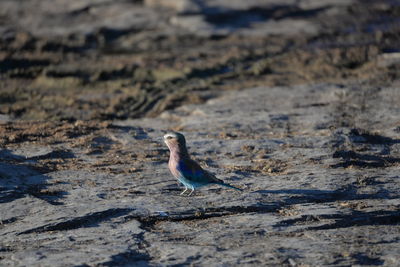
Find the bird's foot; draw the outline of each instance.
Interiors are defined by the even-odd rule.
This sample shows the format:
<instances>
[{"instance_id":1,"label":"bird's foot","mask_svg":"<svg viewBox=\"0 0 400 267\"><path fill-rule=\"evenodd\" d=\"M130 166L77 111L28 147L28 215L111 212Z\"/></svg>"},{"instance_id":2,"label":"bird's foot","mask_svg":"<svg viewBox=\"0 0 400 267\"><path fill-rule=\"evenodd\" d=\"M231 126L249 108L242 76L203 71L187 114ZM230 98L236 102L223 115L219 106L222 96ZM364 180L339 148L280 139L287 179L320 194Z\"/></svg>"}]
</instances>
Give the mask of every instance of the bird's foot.
<instances>
[{"instance_id":1,"label":"bird's foot","mask_svg":"<svg viewBox=\"0 0 400 267\"><path fill-rule=\"evenodd\" d=\"M192 189L192 191L186 196L191 196L194 191L194 189Z\"/></svg>"},{"instance_id":2,"label":"bird's foot","mask_svg":"<svg viewBox=\"0 0 400 267\"><path fill-rule=\"evenodd\" d=\"M186 188L183 192L180 193L180 195L187 196L187 197L192 195L192 192L193 194L195 190L193 189L190 190L192 191L187 194L184 193L190 188Z\"/></svg>"},{"instance_id":3,"label":"bird's foot","mask_svg":"<svg viewBox=\"0 0 400 267\"><path fill-rule=\"evenodd\" d=\"M179 194L182 195L188 190L188 189L189 188L184 188L186 189Z\"/></svg>"}]
</instances>

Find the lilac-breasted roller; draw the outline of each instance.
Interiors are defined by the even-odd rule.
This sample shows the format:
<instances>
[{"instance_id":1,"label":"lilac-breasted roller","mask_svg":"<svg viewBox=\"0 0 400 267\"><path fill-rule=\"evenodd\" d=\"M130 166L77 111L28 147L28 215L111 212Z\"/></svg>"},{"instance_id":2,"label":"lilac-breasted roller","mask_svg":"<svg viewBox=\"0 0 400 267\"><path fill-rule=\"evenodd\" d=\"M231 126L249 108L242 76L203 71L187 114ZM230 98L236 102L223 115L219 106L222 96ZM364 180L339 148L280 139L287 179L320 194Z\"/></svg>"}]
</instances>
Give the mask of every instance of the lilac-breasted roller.
<instances>
[{"instance_id":1,"label":"lilac-breasted roller","mask_svg":"<svg viewBox=\"0 0 400 267\"><path fill-rule=\"evenodd\" d=\"M195 161L190 158L186 145L185 137L180 133L175 132L171 132L164 135L164 141L167 145L170 151L170 156L168 165L172 175L176 178L185 186L185 190L181 194L181 195L185 193L189 188L192 190L189 194L189 196L193 193L196 188L207 185L212 184L216 184L241 191L243 190L226 183L222 180L215 177L215 175L205 170Z\"/></svg>"}]
</instances>

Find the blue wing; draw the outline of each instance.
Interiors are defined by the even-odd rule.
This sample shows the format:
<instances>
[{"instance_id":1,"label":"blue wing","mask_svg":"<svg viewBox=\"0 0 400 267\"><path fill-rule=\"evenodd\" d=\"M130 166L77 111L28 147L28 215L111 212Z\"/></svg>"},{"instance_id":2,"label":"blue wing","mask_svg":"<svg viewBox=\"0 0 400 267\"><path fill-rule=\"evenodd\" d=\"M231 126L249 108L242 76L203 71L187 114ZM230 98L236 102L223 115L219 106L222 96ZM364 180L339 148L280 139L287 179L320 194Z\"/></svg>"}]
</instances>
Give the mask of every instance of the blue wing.
<instances>
[{"instance_id":1,"label":"blue wing","mask_svg":"<svg viewBox=\"0 0 400 267\"><path fill-rule=\"evenodd\" d=\"M221 183L222 181L218 179L212 174L208 172L201 168L201 167L198 163L193 160L189 159L187 159L179 161L177 168L183 177L184 178L190 181L197 183Z\"/></svg>"},{"instance_id":2,"label":"blue wing","mask_svg":"<svg viewBox=\"0 0 400 267\"><path fill-rule=\"evenodd\" d=\"M191 160L180 160L178 164L177 168L183 178L187 179L187 180L195 182L203 182L205 175L205 171L195 162Z\"/></svg>"}]
</instances>

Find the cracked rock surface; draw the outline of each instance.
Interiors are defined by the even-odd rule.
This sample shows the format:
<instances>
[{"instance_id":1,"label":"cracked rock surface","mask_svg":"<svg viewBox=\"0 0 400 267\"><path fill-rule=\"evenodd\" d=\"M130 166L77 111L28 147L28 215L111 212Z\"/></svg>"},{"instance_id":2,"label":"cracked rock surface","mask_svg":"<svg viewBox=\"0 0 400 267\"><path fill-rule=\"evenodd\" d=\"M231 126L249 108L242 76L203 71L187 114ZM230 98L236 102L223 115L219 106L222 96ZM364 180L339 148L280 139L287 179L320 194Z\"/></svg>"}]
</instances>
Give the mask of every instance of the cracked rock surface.
<instances>
[{"instance_id":1,"label":"cracked rock surface","mask_svg":"<svg viewBox=\"0 0 400 267\"><path fill-rule=\"evenodd\" d=\"M0 266L327 266L400 266L400 89L400 1L391 0L82 0L1 0L0 5ZM167 167L169 152L161 137L170 130L182 132L186 137L190 153L203 167L225 181L244 190L240 192L215 185L202 188L189 197L179 195L183 188L171 175Z\"/></svg>"},{"instance_id":2,"label":"cracked rock surface","mask_svg":"<svg viewBox=\"0 0 400 267\"><path fill-rule=\"evenodd\" d=\"M95 125L77 124L75 131L82 134L68 136L63 125L53 125L60 136L50 135L33 144L14 142L1 152L1 262L5 265L92 265L107 266L128 264L147 266L186 264L217 266L224 265L260 264L297 266L330 265L378 265L395 266L399 264L399 230L400 206L399 183L400 141L398 137L398 119L400 112L392 103L400 101L400 92L394 88L373 89L361 84L339 86L332 83L287 87L259 87L225 95L199 105L187 105L164 113L157 118L117 121ZM166 129L178 129L185 134L191 154L206 168L225 180L244 189L243 193L215 186L200 189L191 197L179 196L181 188L167 170L168 152L161 138ZM70 166L62 170L51 171L51 165ZM53 143L51 148L40 143ZM92 142L80 142L87 138Z\"/></svg>"}]
</instances>

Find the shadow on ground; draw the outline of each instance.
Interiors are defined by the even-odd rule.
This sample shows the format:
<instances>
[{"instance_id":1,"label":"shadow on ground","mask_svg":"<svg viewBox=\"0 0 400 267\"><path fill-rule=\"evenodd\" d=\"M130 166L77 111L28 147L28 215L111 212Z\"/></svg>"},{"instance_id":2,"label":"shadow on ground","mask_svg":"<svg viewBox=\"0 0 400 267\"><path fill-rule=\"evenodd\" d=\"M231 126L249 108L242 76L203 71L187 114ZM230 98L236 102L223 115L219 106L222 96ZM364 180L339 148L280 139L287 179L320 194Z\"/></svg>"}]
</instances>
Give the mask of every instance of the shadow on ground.
<instances>
[{"instance_id":1,"label":"shadow on ground","mask_svg":"<svg viewBox=\"0 0 400 267\"><path fill-rule=\"evenodd\" d=\"M60 201L67 193L67 192L48 189L49 182L52 178L33 169L31 167L35 159L45 157L43 156L28 158L28 159L21 156L15 155L8 150L0 150L0 159L4 162L0 162L0 203L4 203L11 202L17 199L22 198L28 195L38 198L52 205L60 205L64 204ZM48 157L54 157L56 153L59 156L64 156L71 157L70 153L64 154L58 154L55 152L51 152L45 156Z\"/></svg>"}]
</instances>

